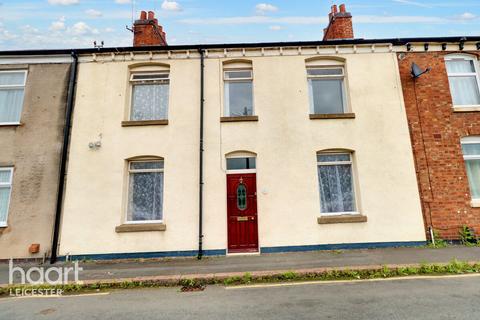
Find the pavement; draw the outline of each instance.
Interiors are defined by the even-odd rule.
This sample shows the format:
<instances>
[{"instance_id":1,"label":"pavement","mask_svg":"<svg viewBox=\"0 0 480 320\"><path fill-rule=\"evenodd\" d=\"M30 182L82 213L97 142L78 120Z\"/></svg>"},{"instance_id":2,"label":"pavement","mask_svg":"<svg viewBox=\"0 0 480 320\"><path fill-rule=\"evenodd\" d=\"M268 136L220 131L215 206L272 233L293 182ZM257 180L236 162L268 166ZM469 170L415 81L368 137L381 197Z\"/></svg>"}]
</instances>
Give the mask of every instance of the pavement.
<instances>
[{"instance_id":1,"label":"pavement","mask_svg":"<svg viewBox=\"0 0 480 320\"><path fill-rule=\"evenodd\" d=\"M113 291L91 295L50 298L10 298L0 299L0 319L67 319L71 320L90 319L113 319L117 320L130 319L191 319L200 320L233 319L237 320L256 319L274 320L285 319L301 320L305 319L380 320L388 319L417 320L440 320L445 319L478 320L480 312L480 276L451 276L439 278L421 279L404 279L376 281L357 281L330 283L321 283L250 287L236 287L208 286L204 292L183 293L177 288L169 288Z\"/></svg>"},{"instance_id":2,"label":"pavement","mask_svg":"<svg viewBox=\"0 0 480 320\"><path fill-rule=\"evenodd\" d=\"M144 279L159 278L166 279L182 277L196 277L221 275L225 277L246 273L269 273L283 271L313 271L328 268L344 268L353 269L383 266L410 265L425 263L447 263L455 259L462 261L480 262L480 247L454 246L440 249L422 248L388 248L376 249L323 251L254 255L214 257L205 258L200 261L194 258L185 258L127 261L110 261L84 262L79 265L84 269L80 273L80 280L87 283L117 281L123 281L127 279ZM0 264L0 286L8 284L9 280L9 270L8 263ZM26 268L39 265L29 264L16 264L14 265ZM16 272L15 283L20 279L20 274ZM54 266L62 266L61 263Z\"/></svg>"}]
</instances>

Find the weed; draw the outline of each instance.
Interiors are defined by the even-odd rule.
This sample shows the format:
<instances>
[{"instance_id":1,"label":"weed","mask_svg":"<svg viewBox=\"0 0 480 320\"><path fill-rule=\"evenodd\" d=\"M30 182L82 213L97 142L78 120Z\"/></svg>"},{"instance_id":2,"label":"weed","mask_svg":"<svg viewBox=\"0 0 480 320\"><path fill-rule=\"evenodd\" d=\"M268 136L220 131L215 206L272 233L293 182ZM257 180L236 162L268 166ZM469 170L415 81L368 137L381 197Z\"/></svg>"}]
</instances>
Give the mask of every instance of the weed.
<instances>
[{"instance_id":1,"label":"weed","mask_svg":"<svg viewBox=\"0 0 480 320\"><path fill-rule=\"evenodd\" d=\"M476 237L473 230L467 226L465 225L463 225L461 229L459 230L460 240L461 238L461 243L466 246L475 246L477 245L479 241Z\"/></svg>"}]
</instances>

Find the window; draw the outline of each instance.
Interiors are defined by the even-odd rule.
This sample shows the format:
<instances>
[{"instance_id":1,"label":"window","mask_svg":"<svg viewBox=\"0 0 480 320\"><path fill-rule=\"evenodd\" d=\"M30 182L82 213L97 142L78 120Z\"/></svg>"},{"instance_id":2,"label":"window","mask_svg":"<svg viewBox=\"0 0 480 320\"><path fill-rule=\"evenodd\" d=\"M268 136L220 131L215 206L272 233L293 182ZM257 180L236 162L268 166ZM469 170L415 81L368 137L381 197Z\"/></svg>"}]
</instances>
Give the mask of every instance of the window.
<instances>
[{"instance_id":1,"label":"window","mask_svg":"<svg viewBox=\"0 0 480 320\"><path fill-rule=\"evenodd\" d=\"M454 106L476 106L480 105L480 94L477 62L474 58L467 56L458 55L454 56L448 56L445 58L447 71L453 103Z\"/></svg>"},{"instance_id":2,"label":"window","mask_svg":"<svg viewBox=\"0 0 480 320\"><path fill-rule=\"evenodd\" d=\"M127 217L127 222L140 222L163 221L163 199L164 177L164 160L159 160L155 161L133 161L129 162L128 204Z\"/></svg>"},{"instance_id":3,"label":"window","mask_svg":"<svg viewBox=\"0 0 480 320\"><path fill-rule=\"evenodd\" d=\"M242 183L238 185L237 190L237 207L240 211L244 211L247 207L247 192L245 184Z\"/></svg>"},{"instance_id":4,"label":"window","mask_svg":"<svg viewBox=\"0 0 480 320\"><path fill-rule=\"evenodd\" d=\"M168 115L169 93L169 72L161 72L155 73L151 72L149 73L133 73L130 80L132 87L132 100L131 105L130 120L135 121L162 120L166 120Z\"/></svg>"},{"instance_id":5,"label":"window","mask_svg":"<svg viewBox=\"0 0 480 320\"><path fill-rule=\"evenodd\" d=\"M344 71L343 67L309 67L307 70L309 89L309 94L311 110L311 113L316 114L338 114L345 113L346 105L346 99L344 81Z\"/></svg>"},{"instance_id":6,"label":"window","mask_svg":"<svg viewBox=\"0 0 480 320\"><path fill-rule=\"evenodd\" d=\"M227 71L224 71L225 99L225 115L230 117L245 116L249 116L253 115L253 74L252 70L231 70Z\"/></svg>"},{"instance_id":7,"label":"window","mask_svg":"<svg viewBox=\"0 0 480 320\"><path fill-rule=\"evenodd\" d=\"M480 137L467 137L463 138L461 144L465 162L466 168L470 189L472 200L476 200L480 201Z\"/></svg>"},{"instance_id":8,"label":"window","mask_svg":"<svg viewBox=\"0 0 480 320\"><path fill-rule=\"evenodd\" d=\"M352 161L350 153L318 153L317 158L318 174L320 194L321 212L326 215L333 214L352 214L356 213L355 195L352 171Z\"/></svg>"},{"instance_id":9,"label":"window","mask_svg":"<svg viewBox=\"0 0 480 320\"><path fill-rule=\"evenodd\" d=\"M245 157L241 158L228 158L227 161L227 170L245 170L256 169L256 158L254 157Z\"/></svg>"},{"instance_id":10,"label":"window","mask_svg":"<svg viewBox=\"0 0 480 320\"><path fill-rule=\"evenodd\" d=\"M10 198L12 181L13 172L13 168L0 168L0 227L4 227L7 226L7 219L9 207Z\"/></svg>"},{"instance_id":11,"label":"window","mask_svg":"<svg viewBox=\"0 0 480 320\"><path fill-rule=\"evenodd\" d=\"M19 124L23 105L24 95L24 91L26 80L27 71L23 70L11 70L7 71L0 71L0 124Z\"/></svg>"}]
</instances>

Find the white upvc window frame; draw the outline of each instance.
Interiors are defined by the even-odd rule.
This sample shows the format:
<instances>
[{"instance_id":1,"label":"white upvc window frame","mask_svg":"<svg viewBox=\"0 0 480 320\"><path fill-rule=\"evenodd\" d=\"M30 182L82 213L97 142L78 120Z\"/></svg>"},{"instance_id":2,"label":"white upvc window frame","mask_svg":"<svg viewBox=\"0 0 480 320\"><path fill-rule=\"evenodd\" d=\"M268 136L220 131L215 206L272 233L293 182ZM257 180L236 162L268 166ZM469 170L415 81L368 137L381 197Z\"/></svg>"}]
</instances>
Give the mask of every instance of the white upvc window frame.
<instances>
[{"instance_id":1,"label":"white upvc window frame","mask_svg":"<svg viewBox=\"0 0 480 320\"><path fill-rule=\"evenodd\" d=\"M313 80L320 79L328 79L341 80L342 84L342 113L348 113L348 105L346 87L346 82L345 67L342 65L334 65L330 66L326 65L327 66L307 66L306 70L309 92L310 114L316 114L315 109L313 95L313 88L312 84ZM342 74L334 75L310 75L308 70L317 70L320 69L328 69L326 70L335 69L340 69Z\"/></svg>"},{"instance_id":2,"label":"white upvc window frame","mask_svg":"<svg viewBox=\"0 0 480 320\"><path fill-rule=\"evenodd\" d=\"M451 90L450 83L450 77L475 77L476 79L478 89L480 94L480 82L479 69L480 71L478 60L474 57L469 55L459 54L451 54L453 55L448 55L444 57L445 62L450 61L460 60L467 61L473 61L474 72L468 73L448 73L447 69L447 78L448 76L450 90ZM453 96L452 98L453 108L459 110L464 109L468 110L471 109L475 109L476 111L480 111L480 104L472 105L455 105L453 102ZM445 68L447 68L446 66L445 64Z\"/></svg>"},{"instance_id":3,"label":"white upvc window frame","mask_svg":"<svg viewBox=\"0 0 480 320\"><path fill-rule=\"evenodd\" d=\"M128 220L128 213L131 196L129 190L131 175L133 173L149 173L162 172L164 181L163 184L163 200L165 195L165 176L164 169L165 163L164 159L144 159L146 160L139 159L134 160L129 160L127 163L127 195L125 213L124 224L156 224L163 223L165 219L164 211L162 206L162 220L142 220L136 221L132 220L132 221ZM146 163L148 162L163 162L163 168L159 169L132 169L131 166L132 163Z\"/></svg>"},{"instance_id":4,"label":"white upvc window frame","mask_svg":"<svg viewBox=\"0 0 480 320\"><path fill-rule=\"evenodd\" d=\"M25 90L28 73L28 70L22 69L13 69L11 70L0 70L0 73L23 73L24 75L23 83L20 86L19 84L15 85L0 85L0 90L22 89L23 89L25 95ZM0 122L0 126L7 125L18 125L20 124L20 120L17 122ZM22 112L23 110L23 104L24 98L23 96L22 103Z\"/></svg>"},{"instance_id":5,"label":"white upvc window frame","mask_svg":"<svg viewBox=\"0 0 480 320\"><path fill-rule=\"evenodd\" d=\"M466 137L461 140L461 147L466 144L479 144L480 146L480 137L478 136L473 136L471 137ZM480 154L476 155L467 155L463 154L463 149L462 152L463 158L465 162L469 160L480 160ZM472 196L471 201L471 205L475 207L480 207L480 198L473 198ZM467 179L469 179L468 175L467 174Z\"/></svg>"},{"instance_id":6,"label":"white upvc window frame","mask_svg":"<svg viewBox=\"0 0 480 320\"><path fill-rule=\"evenodd\" d=\"M10 178L8 182L3 182L5 183L0 182L0 189L4 188L8 188L9 189L9 193L7 205L7 213L5 219L5 221L0 221L0 227L7 227L8 225L9 206L10 206L12 190L13 176L14 168L12 167L0 167L0 172L2 171L6 172L10 172Z\"/></svg>"},{"instance_id":7,"label":"white upvc window frame","mask_svg":"<svg viewBox=\"0 0 480 320\"><path fill-rule=\"evenodd\" d=\"M167 115L166 119L154 119L157 120L167 120L169 112L170 106L170 70L158 70L160 71L155 71L131 72L129 81L130 85L130 105L128 115L128 120L133 122L132 118L134 103L133 98L134 100L133 91L135 85L144 85L165 84L169 84L168 92ZM135 79L136 76L147 76L150 75L167 75L165 77L160 76L156 78L146 79Z\"/></svg>"},{"instance_id":8,"label":"white upvc window frame","mask_svg":"<svg viewBox=\"0 0 480 320\"><path fill-rule=\"evenodd\" d=\"M353 156L352 152L347 151L336 151L328 152L330 151L320 152L316 152L317 166L317 184L319 189L320 207L320 216L330 216L353 215L359 215L360 213L358 207L358 196L356 188L356 177L355 173L353 160ZM355 211L337 212L322 212L321 205L321 198L320 194L321 190L320 191L321 186L320 181L318 175L319 166L325 166L344 165L346 164L350 164L351 176L352 189L354 196L354 201ZM349 161L336 161L326 162L318 161L318 155L349 155Z\"/></svg>"},{"instance_id":9,"label":"white upvc window frame","mask_svg":"<svg viewBox=\"0 0 480 320\"><path fill-rule=\"evenodd\" d=\"M230 114L229 89L227 91L227 87L230 83L239 82L251 82L252 88L252 114L247 116L255 116L254 82L253 68L244 67L246 68L227 68L223 69L224 94L224 117L235 117ZM250 77L234 78L232 79L227 77L228 72L250 72Z\"/></svg>"}]
</instances>

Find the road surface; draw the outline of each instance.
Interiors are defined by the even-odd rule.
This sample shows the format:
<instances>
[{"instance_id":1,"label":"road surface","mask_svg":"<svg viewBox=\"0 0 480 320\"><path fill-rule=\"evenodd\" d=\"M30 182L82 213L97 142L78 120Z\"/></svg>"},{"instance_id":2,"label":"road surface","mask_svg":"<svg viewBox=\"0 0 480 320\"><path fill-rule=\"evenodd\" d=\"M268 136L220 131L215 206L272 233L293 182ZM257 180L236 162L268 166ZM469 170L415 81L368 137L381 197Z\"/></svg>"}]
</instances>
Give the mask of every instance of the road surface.
<instances>
[{"instance_id":1,"label":"road surface","mask_svg":"<svg viewBox=\"0 0 480 320\"><path fill-rule=\"evenodd\" d=\"M430 319L434 320L447 319L469 319L476 320L480 318L480 276L426 279L374 281L362 282L324 283L295 285L263 286L251 288L226 288L222 286L208 286L204 292L181 293L178 288L143 289L139 290L122 290L90 295L55 298L10 298L0 299L0 319L66 319L70 320L83 319L193 319L197 320L232 319L238 320L247 319L348 319L403 319Z\"/></svg>"}]
</instances>

